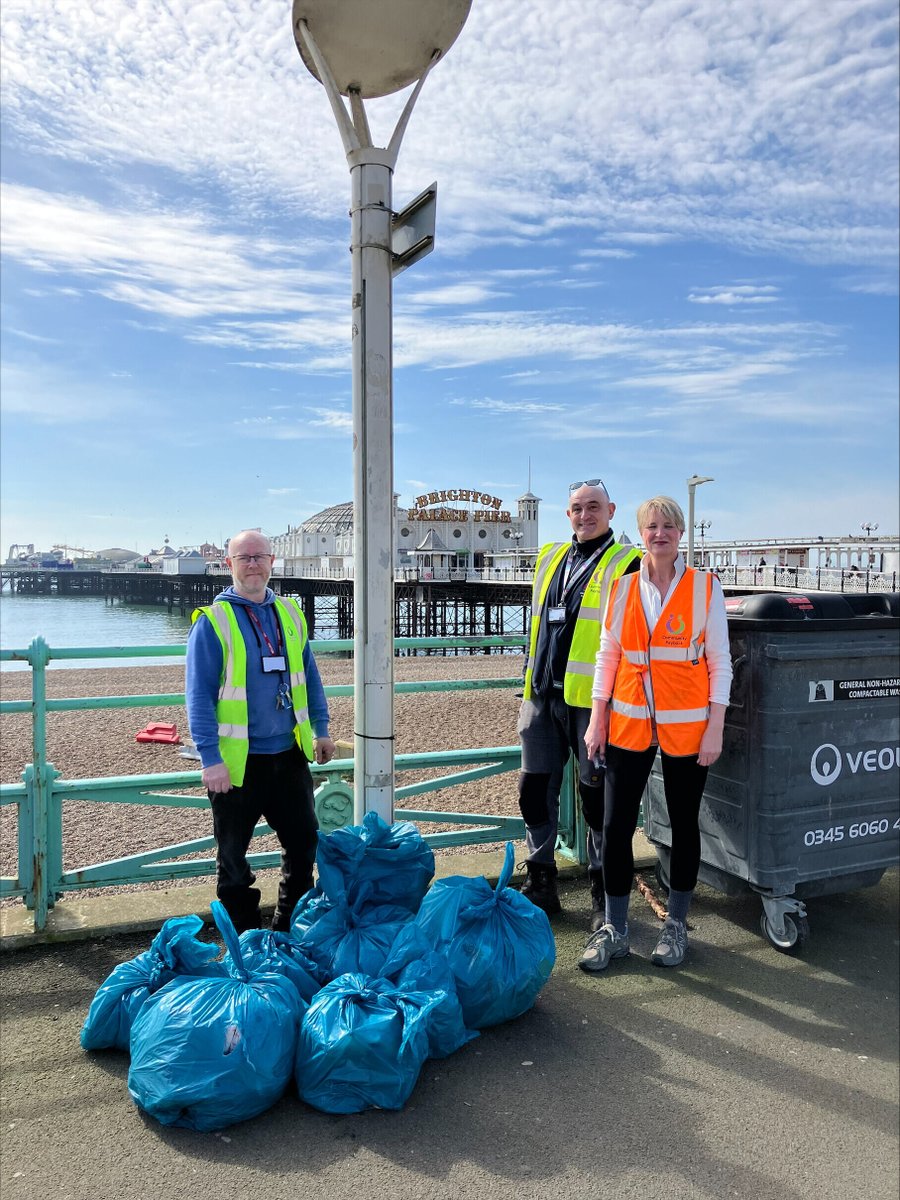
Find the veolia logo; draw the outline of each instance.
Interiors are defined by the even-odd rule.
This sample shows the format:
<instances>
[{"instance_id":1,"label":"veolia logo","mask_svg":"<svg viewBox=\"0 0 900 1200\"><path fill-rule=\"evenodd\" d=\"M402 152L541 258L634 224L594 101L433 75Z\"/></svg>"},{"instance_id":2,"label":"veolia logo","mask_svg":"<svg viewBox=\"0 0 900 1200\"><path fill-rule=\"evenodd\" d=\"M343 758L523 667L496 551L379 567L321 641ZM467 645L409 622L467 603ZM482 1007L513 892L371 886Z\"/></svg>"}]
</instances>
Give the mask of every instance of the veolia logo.
<instances>
[{"instance_id":1,"label":"veolia logo","mask_svg":"<svg viewBox=\"0 0 900 1200\"><path fill-rule=\"evenodd\" d=\"M816 748L811 757L810 772L812 779L821 786L830 786L840 777L845 763L851 773L855 775L861 770L866 772L887 771L900 766L900 747L885 746L878 750L862 750L854 752L847 751L843 752L834 744L826 743Z\"/></svg>"},{"instance_id":2,"label":"veolia logo","mask_svg":"<svg viewBox=\"0 0 900 1200\"><path fill-rule=\"evenodd\" d=\"M835 782L841 773L842 763L840 752L837 747L832 744L825 744L818 747L812 755L810 766L810 772L813 779L817 784L824 786Z\"/></svg>"},{"instance_id":3,"label":"veolia logo","mask_svg":"<svg viewBox=\"0 0 900 1200\"><path fill-rule=\"evenodd\" d=\"M672 614L668 619L666 623L666 629L669 634L676 636L681 634L684 630L686 626L681 614L676 615Z\"/></svg>"}]
</instances>

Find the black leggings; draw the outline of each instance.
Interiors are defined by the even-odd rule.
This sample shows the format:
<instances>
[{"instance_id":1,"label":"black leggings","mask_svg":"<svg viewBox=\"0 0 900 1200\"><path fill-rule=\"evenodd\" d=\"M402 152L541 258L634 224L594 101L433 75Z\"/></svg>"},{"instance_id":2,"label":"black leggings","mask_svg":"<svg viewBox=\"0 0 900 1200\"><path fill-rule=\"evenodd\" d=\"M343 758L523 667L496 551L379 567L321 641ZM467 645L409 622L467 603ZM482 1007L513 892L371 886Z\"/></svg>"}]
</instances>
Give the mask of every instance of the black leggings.
<instances>
[{"instance_id":1,"label":"black leggings","mask_svg":"<svg viewBox=\"0 0 900 1200\"><path fill-rule=\"evenodd\" d=\"M603 850L603 866L606 893L612 896L628 896L632 887L634 867L632 840L636 829L641 799L657 750L656 746L635 752L608 745L606 757L605 812ZM697 756L676 757L661 752L664 789L672 836L670 871L670 887L677 891L692 891L696 885L700 858L699 809L709 769L699 766Z\"/></svg>"}]
</instances>

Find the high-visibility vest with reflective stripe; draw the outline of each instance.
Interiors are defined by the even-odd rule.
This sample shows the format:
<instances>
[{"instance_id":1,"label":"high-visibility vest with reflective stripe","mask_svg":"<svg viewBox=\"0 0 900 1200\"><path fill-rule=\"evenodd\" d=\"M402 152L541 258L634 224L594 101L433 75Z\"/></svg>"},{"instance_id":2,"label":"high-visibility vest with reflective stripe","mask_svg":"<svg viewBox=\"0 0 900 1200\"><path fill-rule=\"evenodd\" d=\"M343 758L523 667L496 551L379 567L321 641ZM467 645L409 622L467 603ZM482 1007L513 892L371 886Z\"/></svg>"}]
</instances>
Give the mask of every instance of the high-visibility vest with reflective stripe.
<instances>
[{"instance_id":1,"label":"high-visibility vest with reflective stripe","mask_svg":"<svg viewBox=\"0 0 900 1200\"><path fill-rule=\"evenodd\" d=\"M232 603L218 600L212 605L196 609L192 615L192 624L203 614L210 622L222 647L223 664L216 707L220 753L235 786L242 786L249 748L249 730L246 683L247 673L246 645ZM305 616L294 598L275 598L274 603L284 640L293 712L295 718L294 737L309 762L314 760L313 732L309 717L303 651L308 640Z\"/></svg>"},{"instance_id":2,"label":"high-visibility vest with reflective stripe","mask_svg":"<svg viewBox=\"0 0 900 1200\"><path fill-rule=\"evenodd\" d=\"M601 624L612 582L623 573L631 562L641 559L640 552L633 547L625 547L614 541L604 552L595 567L581 599L564 676L563 696L566 703L575 707L590 708L595 661L600 639ZM529 656L523 691L524 700L532 697L533 668L541 622L544 616L548 590L557 570L570 547L572 542L545 545L537 559L533 582Z\"/></svg>"},{"instance_id":3,"label":"high-visibility vest with reflective stripe","mask_svg":"<svg viewBox=\"0 0 900 1200\"><path fill-rule=\"evenodd\" d=\"M610 598L605 625L618 639L622 650L610 707L609 744L636 752L648 748L652 740L652 723L645 682L647 672L651 679L657 739L662 750L673 756L697 755L709 717L709 676L705 653L705 632L712 589L712 575L687 567L651 633L641 601L639 575L630 575L617 581Z\"/></svg>"}]
</instances>

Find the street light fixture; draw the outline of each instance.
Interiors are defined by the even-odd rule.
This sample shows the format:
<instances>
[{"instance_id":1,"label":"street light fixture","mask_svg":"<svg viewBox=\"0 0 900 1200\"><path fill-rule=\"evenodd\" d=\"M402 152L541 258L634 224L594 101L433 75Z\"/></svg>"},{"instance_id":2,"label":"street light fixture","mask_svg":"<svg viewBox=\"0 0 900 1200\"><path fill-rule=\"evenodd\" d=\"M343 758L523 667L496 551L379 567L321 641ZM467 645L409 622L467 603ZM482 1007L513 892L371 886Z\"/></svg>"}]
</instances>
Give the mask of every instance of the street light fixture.
<instances>
[{"instance_id":1,"label":"street light fixture","mask_svg":"<svg viewBox=\"0 0 900 1200\"><path fill-rule=\"evenodd\" d=\"M400 214L393 211L392 176L408 121L428 73L455 41L467 18L472 0L293 0L292 17L295 41L304 64L325 88L341 137L351 176L352 369L354 496L354 817L358 823L368 811L376 811L387 823L393 820L394 788L393 674L394 670L392 277L432 249L437 185L429 187ZM363 100L394 93L415 82L386 148L374 146Z\"/></svg>"},{"instance_id":2,"label":"street light fixture","mask_svg":"<svg viewBox=\"0 0 900 1200\"><path fill-rule=\"evenodd\" d=\"M694 535L694 515L695 493L696 487L707 482L714 481L713 477L700 476L695 474L686 481L688 489L689 506L687 526L688 530L687 565L693 567Z\"/></svg>"},{"instance_id":3,"label":"street light fixture","mask_svg":"<svg viewBox=\"0 0 900 1200\"><path fill-rule=\"evenodd\" d=\"M514 543L514 571L517 575L520 566L519 551L519 546L524 534L524 530L515 530L510 532L510 536Z\"/></svg>"},{"instance_id":4,"label":"street light fixture","mask_svg":"<svg viewBox=\"0 0 900 1200\"><path fill-rule=\"evenodd\" d=\"M705 519L695 524L695 528L699 530L700 534L701 547L700 548L701 566L705 566L705 531L711 527L711 521Z\"/></svg>"},{"instance_id":5,"label":"street light fixture","mask_svg":"<svg viewBox=\"0 0 900 1200\"><path fill-rule=\"evenodd\" d=\"M877 523L862 523L861 528L868 538L870 536L880 527Z\"/></svg>"}]
</instances>

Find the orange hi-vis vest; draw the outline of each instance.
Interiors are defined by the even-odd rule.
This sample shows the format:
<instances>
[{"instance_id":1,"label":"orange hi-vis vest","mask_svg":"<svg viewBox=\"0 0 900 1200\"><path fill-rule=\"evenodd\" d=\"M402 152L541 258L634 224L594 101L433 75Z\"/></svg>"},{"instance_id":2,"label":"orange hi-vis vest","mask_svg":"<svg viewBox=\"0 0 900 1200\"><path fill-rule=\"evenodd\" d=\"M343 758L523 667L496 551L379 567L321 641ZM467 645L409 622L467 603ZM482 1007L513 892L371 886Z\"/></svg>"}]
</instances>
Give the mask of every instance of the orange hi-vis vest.
<instances>
[{"instance_id":1,"label":"orange hi-vis vest","mask_svg":"<svg viewBox=\"0 0 900 1200\"><path fill-rule=\"evenodd\" d=\"M609 743L623 749L642 751L651 746L654 718L658 743L663 752L675 756L697 755L709 718L709 674L705 654L705 632L712 590L712 575L687 567L651 633L641 601L638 573L621 577L614 585L606 615L606 627L619 641L622 651L611 702ZM649 671L655 712L651 718L644 678Z\"/></svg>"}]
</instances>

